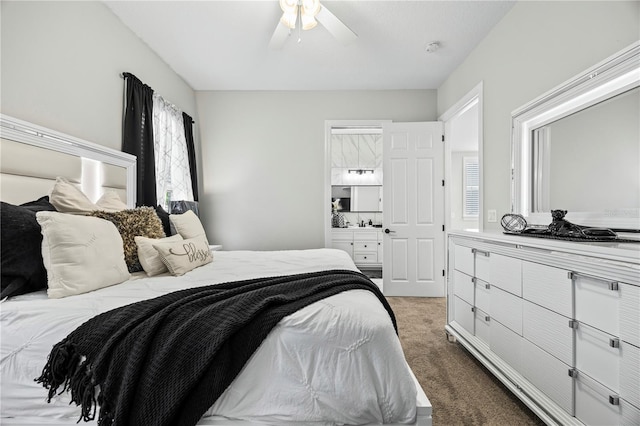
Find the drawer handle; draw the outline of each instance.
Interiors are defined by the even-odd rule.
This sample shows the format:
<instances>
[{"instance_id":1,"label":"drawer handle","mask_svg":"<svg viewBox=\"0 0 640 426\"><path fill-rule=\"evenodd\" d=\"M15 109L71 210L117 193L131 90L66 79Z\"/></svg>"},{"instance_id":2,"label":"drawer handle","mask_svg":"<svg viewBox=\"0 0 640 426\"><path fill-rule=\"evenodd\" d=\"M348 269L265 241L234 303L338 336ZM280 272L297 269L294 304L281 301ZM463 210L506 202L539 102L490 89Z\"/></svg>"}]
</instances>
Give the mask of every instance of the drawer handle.
<instances>
[{"instance_id":1,"label":"drawer handle","mask_svg":"<svg viewBox=\"0 0 640 426\"><path fill-rule=\"evenodd\" d=\"M473 249L471 250L473 254L479 254L485 257L489 257L490 255L490 253L486 251L483 251L475 248L471 248Z\"/></svg>"},{"instance_id":2,"label":"drawer handle","mask_svg":"<svg viewBox=\"0 0 640 426\"><path fill-rule=\"evenodd\" d=\"M575 280L580 277L592 279L605 283L607 283L608 289L612 291L619 291L619 283L616 281L612 281L608 280L595 276L582 273L574 272L568 272L568 276L571 280Z\"/></svg>"},{"instance_id":3,"label":"drawer handle","mask_svg":"<svg viewBox=\"0 0 640 426\"><path fill-rule=\"evenodd\" d=\"M620 346L620 340L617 338L610 338L609 341L609 346L613 348L619 348Z\"/></svg>"},{"instance_id":4,"label":"drawer handle","mask_svg":"<svg viewBox=\"0 0 640 426\"><path fill-rule=\"evenodd\" d=\"M484 317L484 320L487 322L491 321L490 320L490 315L489 317L488 315Z\"/></svg>"},{"instance_id":5,"label":"drawer handle","mask_svg":"<svg viewBox=\"0 0 640 426\"><path fill-rule=\"evenodd\" d=\"M485 284L485 289L490 289L490 284L488 283Z\"/></svg>"},{"instance_id":6,"label":"drawer handle","mask_svg":"<svg viewBox=\"0 0 640 426\"><path fill-rule=\"evenodd\" d=\"M569 328L576 329L578 329L578 321L574 320L569 320L568 323Z\"/></svg>"},{"instance_id":7,"label":"drawer handle","mask_svg":"<svg viewBox=\"0 0 640 426\"><path fill-rule=\"evenodd\" d=\"M573 377L571 378L576 378L578 375L578 371L575 369L569 369L568 372L568 376Z\"/></svg>"},{"instance_id":8,"label":"drawer handle","mask_svg":"<svg viewBox=\"0 0 640 426\"><path fill-rule=\"evenodd\" d=\"M367 248L367 245L365 243L364 248Z\"/></svg>"},{"instance_id":9,"label":"drawer handle","mask_svg":"<svg viewBox=\"0 0 640 426\"><path fill-rule=\"evenodd\" d=\"M477 278L476 277L472 277L471 280L471 282L475 284L477 282Z\"/></svg>"},{"instance_id":10,"label":"drawer handle","mask_svg":"<svg viewBox=\"0 0 640 426\"><path fill-rule=\"evenodd\" d=\"M475 312L475 307L471 307L471 312Z\"/></svg>"},{"instance_id":11,"label":"drawer handle","mask_svg":"<svg viewBox=\"0 0 640 426\"><path fill-rule=\"evenodd\" d=\"M619 396L615 395L610 395L609 398L609 403L612 405L620 405Z\"/></svg>"}]
</instances>

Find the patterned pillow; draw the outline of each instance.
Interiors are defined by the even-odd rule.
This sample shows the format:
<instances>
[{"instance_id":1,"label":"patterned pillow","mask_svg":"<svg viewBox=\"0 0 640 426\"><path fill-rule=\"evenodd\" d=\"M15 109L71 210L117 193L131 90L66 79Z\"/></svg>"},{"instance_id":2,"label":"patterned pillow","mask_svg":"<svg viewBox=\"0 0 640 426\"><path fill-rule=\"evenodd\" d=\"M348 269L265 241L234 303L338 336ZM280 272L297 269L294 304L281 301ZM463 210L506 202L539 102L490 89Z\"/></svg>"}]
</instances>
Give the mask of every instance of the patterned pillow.
<instances>
[{"instance_id":1,"label":"patterned pillow","mask_svg":"<svg viewBox=\"0 0 640 426\"><path fill-rule=\"evenodd\" d=\"M135 236L141 236L151 238L161 238L165 237L161 221L157 215L155 209L151 207L137 207L139 208L123 210L118 212L92 211L91 216L111 221L117 228L122 238L126 262L129 272L136 272L144 270L138 258L137 246L135 242Z\"/></svg>"},{"instance_id":2,"label":"patterned pillow","mask_svg":"<svg viewBox=\"0 0 640 426\"><path fill-rule=\"evenodd\" d=\"M163 242L154 243L152 244L159 254L162 261L166 266L171 274L175 276L180 276L198 267L209 263L213 261L213 255L205 238L201 236L190 239L185 239L181 241Z\"/></svg>"}]
</instances>

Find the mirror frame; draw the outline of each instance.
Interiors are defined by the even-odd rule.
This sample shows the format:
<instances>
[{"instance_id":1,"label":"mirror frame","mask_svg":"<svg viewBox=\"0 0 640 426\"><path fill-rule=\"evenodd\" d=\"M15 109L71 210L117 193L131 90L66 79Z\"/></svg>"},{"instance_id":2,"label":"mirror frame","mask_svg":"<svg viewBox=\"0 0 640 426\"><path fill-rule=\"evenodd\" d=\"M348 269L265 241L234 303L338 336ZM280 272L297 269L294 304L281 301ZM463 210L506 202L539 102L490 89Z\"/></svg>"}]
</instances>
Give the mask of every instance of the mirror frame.
<instances>
[{"instance_id":1,"label":"mirror frame","mask_svg":"<svg viewBox=\"0 0 640 426\"><path fill-rule=\"evenodd\" d=\"M532 189L532 161L533 131L538 128L636 87L640 86L640 40L514 111L512 115L512 163L511 212L523 215L528 223L545 225L551 222L550 212L539 213L531 211ZM569 212L568 219L581 225L626 229L640 229L640 209L617 209L613 205L611 209L591 212Z\"/></svg>"}]
</instances>

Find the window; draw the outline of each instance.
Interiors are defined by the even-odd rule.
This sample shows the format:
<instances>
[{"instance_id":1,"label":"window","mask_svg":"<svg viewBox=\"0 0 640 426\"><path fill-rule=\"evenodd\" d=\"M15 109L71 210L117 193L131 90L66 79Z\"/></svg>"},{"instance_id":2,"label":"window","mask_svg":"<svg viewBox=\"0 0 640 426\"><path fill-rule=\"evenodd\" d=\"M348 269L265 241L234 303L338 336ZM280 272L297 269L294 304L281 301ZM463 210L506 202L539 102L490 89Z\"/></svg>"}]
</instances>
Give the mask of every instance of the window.
<instances>
[{"instance_id":1,"label":"window","mask_svg":"<svg viewBox=\"0 0 640 426\"><path fill-rule=\"evenodd\" d=\"M467 219L478 218L479 216L479 166L477 157L463 157L463 218Z\"/></svg>"}]
</instances>

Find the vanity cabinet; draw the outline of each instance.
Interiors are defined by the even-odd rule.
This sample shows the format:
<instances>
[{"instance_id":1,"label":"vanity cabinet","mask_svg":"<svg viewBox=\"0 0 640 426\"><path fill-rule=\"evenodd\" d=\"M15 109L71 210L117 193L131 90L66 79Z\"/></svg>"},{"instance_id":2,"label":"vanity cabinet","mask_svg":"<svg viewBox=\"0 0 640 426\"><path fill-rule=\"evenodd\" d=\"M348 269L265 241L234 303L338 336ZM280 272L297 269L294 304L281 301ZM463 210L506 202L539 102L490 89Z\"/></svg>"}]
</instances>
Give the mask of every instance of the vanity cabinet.
<instances>
[{"instance_id":1,"label":"vanity cabinet","mask_svg":"<svg viewBox=\"0 0 640 426\"><path fill-rule=\"evenodd\" d=\"M446 333L459 341L547 424L570 425L640 425L640 244L617 245L578 243L485 233L454 232L449 234L448 245L449 263Z\"/></svg>"},{"instance_id":2,"label":"vanity cabinet","mask_svg":"<svg viewBox=\"0 0 640 426\"><path fill-rule=\"evenodd\" d=\"M346 251L352 258L357 266L363 268L370 268L382 266L382 230L378 228L363 227L363 228L332 229L332 247Z\"/></svg>"}]
</instances>

